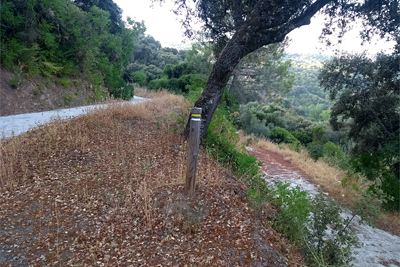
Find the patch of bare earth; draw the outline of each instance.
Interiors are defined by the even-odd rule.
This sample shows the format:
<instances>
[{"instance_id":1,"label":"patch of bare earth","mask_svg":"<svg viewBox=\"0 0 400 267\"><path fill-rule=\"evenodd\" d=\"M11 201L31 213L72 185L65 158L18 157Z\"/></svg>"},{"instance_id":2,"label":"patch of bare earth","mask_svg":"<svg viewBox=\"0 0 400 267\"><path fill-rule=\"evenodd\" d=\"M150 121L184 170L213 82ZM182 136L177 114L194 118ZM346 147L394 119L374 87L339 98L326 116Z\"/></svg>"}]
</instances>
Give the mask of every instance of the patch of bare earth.
<instances>
[{"instance_id":1,"label":"patch of bare earth","mask_svg":"<svg viewBox=\"0 0 400 267\"><path fill-rule=\"evenodd\" d=\"M25 113L47 111L67 107L74 107L92 104L95 98L94 90L91 89L91 84L88 82L81 79L69 79L66 81L70 84L66 87L59 83L57 85L57 79L46 79L43 77L38 76L30 79L23 79L17 89L10 84L15 75L12 71L8 70L3 67L0 67L0 116L5 116Z\"/></svg>"},{"instance_id":2,"label":"patch of bare earth","mask_svg":"<svg viewBox=\"0 0 400 267\"><path fill-rule=\"evenodd\" d=\"M58 121L13 138L1 141L0 169L0 266L296 266L301 259L298 252L278 233L269 227L267 220L256 217L248 207L246 195L246 185L227 175L227 171L201 152L199 159L196 193L191 197L186 196L183 191L186 168L186 145L179 133L183 126L175 116L182 116L186 122L188 107L180 97L163 93L152 101L136 105L116 105L104 110L98 110L81 117L66 121Z\"/></svg>"}]
</instances>

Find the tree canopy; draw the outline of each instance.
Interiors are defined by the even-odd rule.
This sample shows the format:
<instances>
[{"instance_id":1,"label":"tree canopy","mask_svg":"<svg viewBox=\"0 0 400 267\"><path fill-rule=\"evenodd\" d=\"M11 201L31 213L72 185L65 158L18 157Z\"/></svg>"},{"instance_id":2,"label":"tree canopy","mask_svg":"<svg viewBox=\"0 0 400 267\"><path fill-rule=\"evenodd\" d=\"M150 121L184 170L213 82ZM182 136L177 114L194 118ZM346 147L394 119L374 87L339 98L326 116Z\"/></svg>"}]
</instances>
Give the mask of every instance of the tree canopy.
<instances>
[{"instance_id":1,"label":"tree canopy","mask_svg":"<svg viewBox=\"0 0 400 267\"><path fill-rule=\"evenodd\" d=\"M326 36L331 34L333 28L338 28L340 37L348 29L356 18L361 18L363 22L363 29L361 35L367 41L375 34L392 39L399 36L400 15L398 12L399 4L398 0L371 0L363 2L348 0L289 0L285 1L277 0L203 0L195 1L195 7L189 5L187 0L175 0L176 8L175 12L186 15L182 22L186 29L186 33L190 36L192 32L190 26L195 16L202 21L203 28L219 49L218 58L211 73L207 84L202 94L194 106L203 108L201 137L204 137L213 114L220 100L226 85L232 72L238 63L243 57L259 48L273 43L282 42L287 34L299 27L310 24L310 20L319 10L329 17L323 32ZM157 0L161 3L166 0Z\"/></svg>"}]
</instances>

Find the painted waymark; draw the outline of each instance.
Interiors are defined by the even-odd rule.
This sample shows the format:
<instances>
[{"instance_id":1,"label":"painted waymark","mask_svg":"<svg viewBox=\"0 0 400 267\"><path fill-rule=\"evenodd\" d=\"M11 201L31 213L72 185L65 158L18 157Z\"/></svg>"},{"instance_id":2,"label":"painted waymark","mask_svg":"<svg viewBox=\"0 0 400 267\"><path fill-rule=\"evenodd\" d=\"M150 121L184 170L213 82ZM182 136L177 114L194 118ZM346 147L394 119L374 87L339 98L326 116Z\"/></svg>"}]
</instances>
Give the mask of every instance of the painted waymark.
<instances>
[{"instance_id":1,"label":"painted waymark","mask_svg":"<svg viewBox=\"0 0 400 267\"><path fill-rule=\"evenodd\" d=\"M193 107L191 112L190 127L189 133L188 152L188 159L187 166L186 179L185 192L190 195L194 194L196 181L197 161L199 149L200 139L200 135L201 115L202 109L200 108Z\"/></svg>"}]
</instances>

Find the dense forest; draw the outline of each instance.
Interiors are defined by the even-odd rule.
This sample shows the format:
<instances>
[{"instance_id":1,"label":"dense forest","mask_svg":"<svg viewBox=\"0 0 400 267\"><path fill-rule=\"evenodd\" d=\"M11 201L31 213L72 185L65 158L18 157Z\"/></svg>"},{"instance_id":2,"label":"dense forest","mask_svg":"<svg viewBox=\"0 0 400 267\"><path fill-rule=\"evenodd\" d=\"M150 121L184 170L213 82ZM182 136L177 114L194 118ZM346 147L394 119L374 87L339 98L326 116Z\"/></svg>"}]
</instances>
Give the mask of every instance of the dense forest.
<instances>
[{"instance_id":1,"label":"dense forest","mask_svg":"<svg viewBox=\"0 0 400 267\"><path fill-rule=\"evenodd\" d=\"M383 191L386 197L383 205L388 210L399 210L399 87L399 44L391 54L379 54L374 57L363 55L348 55L330 58L319 56L285 55L285 42L262 47L244 57L236 66L225 88L215 120L224 118L247 133L266 138L278 143L289 143L295 150L306 149L315 160L322 159L351 173L359 173L372 182L370 192ZM122 10L111 0L90 1L40 0L18 1L9 0L1 2L1 65L15 73L11 83L16 89L26 80L39 75L51 79L58 79L66 87L73 77L79 77L90 82L98 100L111 96L118 98L129 99L134 95L134 86L145 86L152 90L167 89L177 94L183 94L194 103L199 98L221 50L220 43L211 41L193 44L187 51L164 47L151 36L146 35L146 26L141 22L122 19ZM204 142L214 142L210 133Z\"/></svg>"}]
</instances>

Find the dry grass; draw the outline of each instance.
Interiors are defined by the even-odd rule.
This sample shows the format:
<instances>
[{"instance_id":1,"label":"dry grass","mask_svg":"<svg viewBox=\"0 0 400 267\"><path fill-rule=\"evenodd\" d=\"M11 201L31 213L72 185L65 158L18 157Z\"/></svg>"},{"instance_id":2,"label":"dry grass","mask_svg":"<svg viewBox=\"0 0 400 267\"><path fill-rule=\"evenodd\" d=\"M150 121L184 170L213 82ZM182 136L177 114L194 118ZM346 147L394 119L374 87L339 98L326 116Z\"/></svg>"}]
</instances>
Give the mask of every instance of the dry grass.
<instances>
[{"instance_id":1,"label":"dry grass","mask_svg":"<svg viewBox=\"0 0 400 267\"><path fill-rule=\"evenodd\" d=\"M169 93L165 90L158 91L154 90L150 90L145 87L139 87L135 88L135 95L142 97L147 98L153 99L159 97L161 93L162 94L167 94Z\"/></svg>"},{"instance_id":2,"label":"dry grass","mask_svg":"<svg viewBox=\"0 0 400 267\"><path fill-rule=\"evenodd\" d=\"M254 141L250 146L259 148L277 153L284 156L285 159L302 171L316 183L321 187L323 191L327 193L336 200L344 204L349 207L352 207L354 200L360 199L360 194L349 186L342 186L341 181L346 177L347 172L337 167L328 165L328 164L321 160L315 161L310 157L306 151L302 150L298 152L292 150L285 145L279 145L262 139L244 135L243 131L239 131L240 142L246 145L250 139ZM398 213L388 212L382 211L381 218L377 223L379 227L397 235L400 235L400 214ZM358 188L365 189L369 186L363 177L355 176L350 178L347 184L356 184Z\"/></svg>"},{"instance_id":3,"label":"dry grass","mask_svg":"<svg viewBox=\"0 0 400 267\"><path fill-rule=\"evenodd\" d=\"M1 141L0 202L0 266L7 266L118 266L249 266L261 262L268 262L270 266L283 266L284 258L291 258L291 266L296 266L299 257L276 231L264 227L247 208L246 186L229 177L225 170L203 153L199 155L197 192L191 199L182 192L186 167L186 144L179 134L188 116L189 108L181 97L161 92L151 96L153 100L133 106L126 104L115 104L106 109L95 110L84 116L65 121L58 120L18 136Z\"/></svg>"},{"instance_id":4,"label":"dry grass","mask_svg":"<svg viewBox=\"0 0 400 267\"><path fill-rule=\"evenodd\" d=\"M320 185L323 190L336 199L340 200L345 203L358 195L352 190L341 185L341 180L346 177L346 172L338 168L329 165L322 161L315 161L310 157L306 151L302 150L299 152L293 151L284 145L280 145L261 139L257 139L257 141L250 146L256 147L275 152L284 156L285 159L301 170L310 177L316 184ZM241 141L246 142L249 137L245 136L241 132Z\"/></svg>"}]
</instances>

